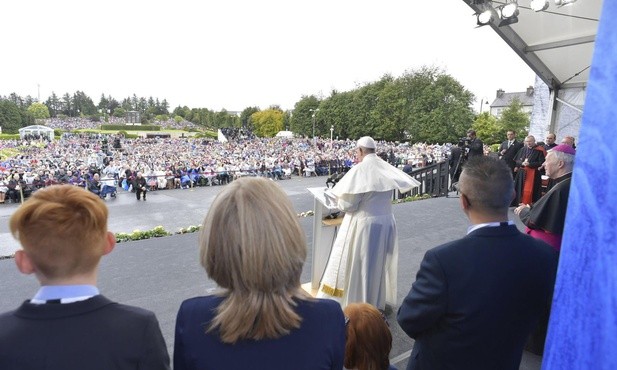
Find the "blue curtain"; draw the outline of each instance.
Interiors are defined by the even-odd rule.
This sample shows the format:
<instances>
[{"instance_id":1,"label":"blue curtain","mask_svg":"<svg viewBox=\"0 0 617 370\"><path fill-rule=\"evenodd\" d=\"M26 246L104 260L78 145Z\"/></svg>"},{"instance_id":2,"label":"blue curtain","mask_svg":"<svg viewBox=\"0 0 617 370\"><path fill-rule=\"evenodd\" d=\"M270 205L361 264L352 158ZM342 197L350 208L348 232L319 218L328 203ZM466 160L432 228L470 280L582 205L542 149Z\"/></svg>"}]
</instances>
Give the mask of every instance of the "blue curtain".
<instances>
[{"instance_id":1,"label":"blue curtain","mask_svg":"<svg viewBox=\"0 0 617 370\"><path fill-rule=\"evenodd\" d=\"M563 242L542 369L558 370L571 369L617 369L617 143L617 51L617 0L605 0L598 30L579 139Z\"/></svg>"}]
</instances>

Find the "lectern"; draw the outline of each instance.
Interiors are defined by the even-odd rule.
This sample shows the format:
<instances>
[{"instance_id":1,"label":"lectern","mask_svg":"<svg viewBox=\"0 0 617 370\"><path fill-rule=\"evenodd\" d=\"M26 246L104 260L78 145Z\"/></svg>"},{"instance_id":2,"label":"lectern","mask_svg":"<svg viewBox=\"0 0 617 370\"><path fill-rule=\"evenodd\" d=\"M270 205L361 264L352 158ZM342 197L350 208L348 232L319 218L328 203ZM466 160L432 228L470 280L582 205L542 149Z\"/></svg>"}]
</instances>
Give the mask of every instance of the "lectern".
<instances>
[{"instance_id":1,"label":"lectern","mask_svg":"<svg viewBox=\"0 0 617 370\"><path fill-rule=\"evenodd\" d=\"M313 242L310 290L306 283L303 287L313 295L315 295L319 287L320 282L328 261L331 249L334 243L338 229L342 221L342 215L337 207L336 203L324 195L327 188L321 187L308 189L314 197L314 209L313 232L312 238ZM331 218L337 213L340 215L335 218Z\"/></svg>"}]
</instances>

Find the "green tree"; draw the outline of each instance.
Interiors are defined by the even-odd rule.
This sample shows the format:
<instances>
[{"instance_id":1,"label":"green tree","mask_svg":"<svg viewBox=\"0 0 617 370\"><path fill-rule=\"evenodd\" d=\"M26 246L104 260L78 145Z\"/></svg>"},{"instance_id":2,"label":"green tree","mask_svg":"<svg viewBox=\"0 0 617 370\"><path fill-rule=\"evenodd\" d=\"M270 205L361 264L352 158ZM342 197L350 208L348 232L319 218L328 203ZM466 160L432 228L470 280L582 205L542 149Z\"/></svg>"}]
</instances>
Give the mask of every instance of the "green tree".
<instances>
[{"instance_id":1,"label":"green tree","mask_svg":"<svg viewBox=\"0 0 617 370\"><path fill-rule=\"evenodd\" d=\"M528 134L530 123L530 115L522 110L522 103L517 99L513 99L510 105L502 111L502 115L499 119L499 124L500 128L499 137L503 140L506 136L506 132L513 129L516 133L518 138L525 138Z\"/></svg>"},{"instance_id":2,"label":"green tree","mask_svg":"<svg viewBox=\"0 0 617 370\"><path fill-rule=\"evenodd\" d=\"M302 96L300 100L296 102L290 122L290 131L300 135L312 137L313 115L320 105L320 100L313 95L308 96ZM315 119L319 118L316 114Z\"/></svg>"},{"instance_id":3,"label":"green tree","mask_svg":"<svg viewBox=\"0 0 617 370\"><path fill-rule=\"evenodd\" d=\"M126 111L132 111L133 109L131 102L131 101L130 97L123 99L120 105Z\"/></svg>"},{"instance_id":4,"label":"green tree","mask_svg":"<svg viewBox=\"0 0 617 370\"><path fill-rule=\"evenodd\" d=\"M324 100L320 106L323 111L324 118L326 121L326 129L329 130L328 124L334 129L333 133L333 137L344 138L348 138L350 137L349 133L350 123L353 122L356 116L353 106L354 100L354 92L340 92L333 90L330 97Z\"/></svg>"},{"instance_id":5,"label":"green tree","mask_svg":"<svg viewBox=\"0 0 617 370\"><path fill-rule=\"evenodd\" d=\"M109 101L105 96L106 95L102 94L98 104L97 107L100 111L104 112L108 109Z\"/></svg>"},{"instance_id":6,"label":"green tree","mask_svg":"<svg viewBox=\"0 0 617 370\"><path fill-rule=\"evenodd\" d=\"M190 111L191 111L189 107L187 106L181 107L183 106L179 106L175 108L172 114L172 115L177 116L181 116L179 117L185 118Z\"/></svg>"},{"instance_id":7,"label":"green tree","mask_svg":"<svg viewBox=\"0 0 617 370\"><path fill-rule=\"evenodd\" d=\"M350 138L355 139L368 135L375 137L377 136L376 129L380 124L379 119L379 112L374 110L379 102L379 96L385 85L392 82L392 76L386 75L379 81L365 85L356 90L353 96L351 108L354 113L349 123L348 134Z\"/></svg>"},{"instance_id":8,"label":"green tree","mask_svg":"<svg viewBox=\"0 0 617 370\"><path fill-rule=\"evenodd\" d=\"M477 136L486 144L491 145L489 144L499 143L505 139L505 133L502 134L502 129L500 124L497 119L488 112L483 112L477 116L473 124L472 123L472 127L476 132Z\"/></svg>"},{"instance_id":9,"label":"green tree","mask_svg":"<svg viewBox=\"0 0 617 370\"><path fill-rule=\"evenodd\" d=\"M145 98L144 97L140 97L138 102L136 106L135 105L135 110L140 112L142 115L143 116L145 115L148 108L148 104Z\"/></svg>"},{"instance_id":10,"label":"green tree","mask_svg":"<svg viewBox=\"0 0 617 370\"><path fill-rule=\"evenodd\" d=\"M246 128L252 129L253 125L251 119L252 114L260 111L259 107L246 107L241 113L240 117L240 121L241 127Z\"/></svg>"},{"instance_id":11,"label":"green tree","mask_svg":"<svg viewBox=\"0 0 617 370\"><path fill-rule=\"evenodd\" d=\"M49 110L51 118L52 117L56 117L62 110L62 106L60 100L57 95L53 91L50 97L49 97L45 103Z\"/></svg>"},{"instance_id":12,"label":"green tree","mask_svg":"<svg viewBox=\"0 0 617 370\"><path fill-rule=\"evenodd\" d=\"M35 99L29 95L28 94L24 100L24 106L20 107L23 109L24 107L28 107L33 103L35 102Z\"/></svg>"},{"instance_id":13,"label":"green tree","mask_svg":"<svg viewBox=\"0 0 617 370\"><path fill-rule=\"evenodd\" d=\"M408 104L408 100L405 94L404 81L400 79L385 81L379 93L376 104L371 115L377 124L374 131L375 138L382 139L390 141L405 140L405 136L407 119L406 108Z\"/></svg>"},{"instance_id":14,"label":"green tree","mask_svg":"<svg viewBox=\"0 0 617 370\"><path fill-rule=\"evenodd\" d=\"M212 115L213 121L213 125L215 128L234 127L238 127L240 123L240 118L233 114L229 114L227 110L224 109Z\"/></svg>"},{"instance_id":15,"label":"green tree","mask_svg":"<svg viewBox=\"0 0 617 370\"><path fill-rule=\"evenodd\" d=\"M164 115L165 114L169 114L169 104L166 99L163 99L161 103L161 104L160 108Z\"/></svg>"},{"instance_id":16,"label":"green tree","mask_svg":"<svg viewBox=\"0 0 617 370\"><path fill-rule=\"evenodd\" d=\"M283 129L284 113L279 109L269 109L254 113L251 117L251 121L253 122L255 134L260 137L273 137L277 133Z\"/></svg>"},{"instance_id":17,"label":"green tree","mask_svg":"<svg viewBox=\"0 0 617 370\"><path fill-rule=\"evenodd\" d=\"M24 107L25 105L24 99L20 96L13 92L9 95L8 100L12 102L20 109Z\"/></svg>"},{"instance_id":18,"label":"green tree","mask_svg":"<svg viewBox=\"0 0 617 370\"><path fill-rule=\"evenodd\" d=\"M31 114L34 119L45 119L50 118L50 115L48 107L44 104L42 103L34 102L28 107L27 111Z\"/></svg>"},{"instance_id":19,"label":"green tree","mask_svg":"<svg viewBox=\"0 0 617 370\"><path fill-rule=\"evenodd\" d=\"M304 96L296 103L291 120L291 130L302 135L312 136L313 113L318 107L319 111L315 117L315 132L317 136L329 136L331 126L334 126L334 136L355 139L365 135L370 135L378 139L394 140L406 140L411 137L413 141L438 142L454 142L470 128L474 117L471 107L474 95L464 88L457 80L435 67L424 67L418 70L409 72L397 78L386 74L378 81L359 86L351 91L343 92L332 91L330 97L321 101L313 96Z\"/></svg>"},{"instance_id":20,"label":"green tree","mask_svg":"<svg viewBox=\"0 0 617 370\"><path fill-rule=\"evenodd\" d=\"M76 111L74 107L72 97L67 93L65 93L62 98L61 103L61 110L63 115L70 117L74 117L76 112Z\"/></svg>"},{"instance_id":21,"label":"green tree","mask_svg":"<svg viewBox=\"0 0 617 370\"><path fill-rule=\"evenodd\" d=\"M117 107L113 110L112 115L115 117L125 117L126 115L126 111L124 108L120 107Z\"/></svg>"},{"instance_id":22,"label":"green tree","mask_svg":"<svg viewBox=\"0 0 617 370\"><path fill-rule=\"evenodd\" d=\"M420 70L404 77L407 81L408 97L410 104L410 112L407 117L410 123L408 130L414 142L429 142L433 143L454 142L470 128L473 121L473 113L471 106L474 96L451 76L436 68L425 67Z\"/></svg>"},{"instance_id":23,"label":"green tree","mask_svg":"<svg viewBox=\"0 0 617 370\"><path fill-rule=\"evenodd\" d=\"M85 115L89 115L96 114L97 108L90 97L85 94L85 93L80 91L76 91L73 95L72 101L74 106L75 116Z\"/></svg>"},{"instance_id":24,"label":"green tree","mask_svg":"<svg viewBox=\"0 0 617 370\"><path fill-rule=\"evenodd\" d=\"M133 95L131 98L131 102L132 110L138 111L140 109L139 107L140 103L140 99L135 95L137 94L133 94Z\"/></svg>"},{"instance_id":25,"label":"green tree","mask_svg":"<svg viewBox=\"0 0 617 370\"><path fill-rule=\"evenodd\" d=\"M22 117L18 105L12 101L0 99L0 125L3 133L17 133L22 126Z\"/></svg>"}]
</instances>

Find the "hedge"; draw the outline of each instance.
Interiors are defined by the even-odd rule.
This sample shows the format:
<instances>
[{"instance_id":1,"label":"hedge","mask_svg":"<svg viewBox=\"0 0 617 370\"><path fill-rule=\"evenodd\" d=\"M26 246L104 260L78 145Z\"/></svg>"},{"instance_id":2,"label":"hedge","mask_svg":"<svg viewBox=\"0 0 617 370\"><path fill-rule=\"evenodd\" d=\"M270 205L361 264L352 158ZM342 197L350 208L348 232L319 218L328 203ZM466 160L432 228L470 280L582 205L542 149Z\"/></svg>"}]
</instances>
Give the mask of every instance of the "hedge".
<instances>
[{"instance_id":1,"label":"hedge","mask_svg":"<svg viewBox=\"0 0 617 370\"><path fill-rule=\"evenodd\" d=\"M112 131L116 130L131 131L161 131L161 126L155 125L118 125L104 124L106 125L101 125L101 130L108 130Z\"/></svg>"},{"instance_id":2,"label":"hedge","mask_svg":"<svg viewBox=\"0 0 617 370\"><path fill-rule=\"evenodd\" d=\"M20 139L20 134L0 134L0 140L13 140Z\"/></svg>"}]
</instances>

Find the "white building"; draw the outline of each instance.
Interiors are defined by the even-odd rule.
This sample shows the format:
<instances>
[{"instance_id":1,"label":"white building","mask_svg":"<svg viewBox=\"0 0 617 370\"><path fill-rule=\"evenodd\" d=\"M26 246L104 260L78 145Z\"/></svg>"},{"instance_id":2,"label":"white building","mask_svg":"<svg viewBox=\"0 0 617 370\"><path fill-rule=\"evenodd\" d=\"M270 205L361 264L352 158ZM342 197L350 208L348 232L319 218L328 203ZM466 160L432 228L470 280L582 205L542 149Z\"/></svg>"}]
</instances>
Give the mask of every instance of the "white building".
<instances>
[{"instance_id":1,"label":"white building","mask_svg":"<svg viewBox=\"0 0 617 370\"><path fill-rule=\"evenodd\" d=\"M495 99L490 105L490 114L498 118L501 117L503 110L510 106L512 102L516 99L522 104L522 110L530 115L531 115L533 109L534 103L534 87L530 86L525 92L517 92L507 93L501 89L497 90Z\"/></svg>"}]
</instances>

